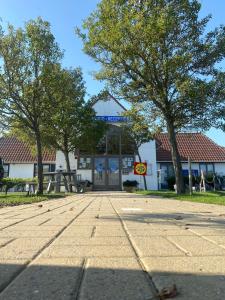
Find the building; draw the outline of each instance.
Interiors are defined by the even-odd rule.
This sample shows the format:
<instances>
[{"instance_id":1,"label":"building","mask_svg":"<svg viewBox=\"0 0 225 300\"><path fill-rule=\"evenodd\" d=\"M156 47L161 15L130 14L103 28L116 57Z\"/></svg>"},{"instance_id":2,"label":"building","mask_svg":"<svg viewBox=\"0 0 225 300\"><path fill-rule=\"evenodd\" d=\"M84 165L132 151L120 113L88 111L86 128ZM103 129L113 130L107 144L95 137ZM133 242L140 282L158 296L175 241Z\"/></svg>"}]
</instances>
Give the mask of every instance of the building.
<instances>
[{"instance_id":1,"label":"building","mask_svg":"<svg viewBox=\"0 0 225 300\"><path fill-rule=\"evenodd\" d=\"M183 173L184 176L188 176L188 157L190 157L192 164L192 173L197 176L200 175L202 169L206 173L215 173L219 175L225 175L225 148L218 145L205 135L201 133L178 133L176 139L177 139L178 149L181 158ZM159 188L167 188L167 179L174 174L173 169L172 160L168 136L166 133L160 133L156 138L156 150L157 168L159 171Z\"/></svg>"},{"instance_id":2,"label":"building","mask_svg":"<svg viewBox=\"0 0 225 300\"><path fill-rule=\"evenodd\" d=\"M15 137L2 137L0 140L0 156L3 160L4 173L4 177L19 178L32 178L36 176L37 171L36 164L37 160L35 156L32 152L31 147L25 143L19 140ZM47 172L55 170L55 166L56 156L55 151L43 151L43 169Z\"/></svg>"},{"instance_id":3,"label":"building","mask_svg":"<svg viewBox=\"0 0 225 300\"><path fill-rule=\"evenodd\" d=\"M88 180L93 183L94 190L121 190L123 182L127 180L138 180L140 189L144 187L143 176L134 175L133 168L133 163L139 161L131 141L128 136L124 136L121 125L125 121L123 114L126 109L122 104L112 97L104 100L98 101L93 105L96 112L97 118L103 120L109 124L109 129L106 135L100 142L95 154L80 150L75 154L70 152L70 157L71 169L82 175L82 180ZM178 148L181 158L184 175L188 175L188 156L192 161L192 173L199 176L201 169L207 173L213 172L225 176L225 148L218 145L203 134L199 133L178 133L177 138ZM167 188L167 179L173 175L173 168L170 148L167 133L162 133L157 136L155 140L149 142L142 145L139 150L143 162L147 162L147 172L146 179L148 189L154 190ZM5 176L17 178L31 178L36 176L36 158L31 149L26 143L20 141L14 137L4 137L0 139L0 156L4 161ZM66 169L66 164L63 153L59 151L55 152L44 151L43 156L43 166L45 172Z\"/></svg>"},{"instance_id":4,"label":"building","mask_svg":"<svg viewBox=\"0 0 225 300\"><path fill-rule=\"evenodd\" d=\"M126 109L123 105L113 97L111 96L105 100L100 100L94 103L93 107L96 113L97 118L103 120L109 124L109 128L108 132L101 142L95 154L80 151L74 158L73 154L70 155L71 169L75 169L80 175L81 173L83 179L92 181L94 190L122 190L122 183L127 180L138 180L140 189L144 187L143 176L138 176L133 174L133 165L135 161L139 161L132 144L127 137L123 135L121 128L123 121L125 121L123 114ZM156 146L155 141L151 141L140 146L139 152L143 161L147 163L147 174L146 178L148 189L156 190L158 187L156 161ZM58 151L56 155L56 169L66 169L66 163L62 152Z\"/></svg>"}]
</instances>

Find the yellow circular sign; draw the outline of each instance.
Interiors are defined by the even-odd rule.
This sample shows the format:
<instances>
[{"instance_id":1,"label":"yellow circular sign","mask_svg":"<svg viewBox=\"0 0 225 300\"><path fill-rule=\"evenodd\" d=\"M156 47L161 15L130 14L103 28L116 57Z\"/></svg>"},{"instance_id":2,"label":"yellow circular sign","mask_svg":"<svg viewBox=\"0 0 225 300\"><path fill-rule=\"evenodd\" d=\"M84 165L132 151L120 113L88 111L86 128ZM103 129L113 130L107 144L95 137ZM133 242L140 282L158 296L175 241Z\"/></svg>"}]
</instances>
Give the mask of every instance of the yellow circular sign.
<instances>
[{"instance_id":1,"label":"yellow circular sign","mask_svg":"<svg viewBox=\"0 0 225 300\"><path fill-rule=\"evenodd\" d=\"M144 163L138 163L137 165L136 163L135 169L136 173L140 175L142 175L146 174L147 170L146 164Z\"/></svg>"}]
</instances>

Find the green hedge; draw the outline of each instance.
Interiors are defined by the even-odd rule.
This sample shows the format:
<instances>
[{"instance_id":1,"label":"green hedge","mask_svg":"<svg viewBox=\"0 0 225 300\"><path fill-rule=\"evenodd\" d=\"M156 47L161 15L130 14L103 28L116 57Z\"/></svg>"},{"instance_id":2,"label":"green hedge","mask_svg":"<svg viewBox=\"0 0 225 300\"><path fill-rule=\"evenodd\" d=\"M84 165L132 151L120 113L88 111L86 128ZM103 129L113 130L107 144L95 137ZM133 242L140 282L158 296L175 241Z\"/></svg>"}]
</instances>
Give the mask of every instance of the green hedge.
<instances>
[{"instance_id":1,"label":"green hedge","mask_svg":"<svg viewBox=\"0 0 225 300\"><path fill-rule=\"evenodd\" d=\"M25 178L27 179L21 178L4 178L0 179L0 186L3 192L3 189L7 195L8 190L14 187L25 187L26 183L28 182L32 182L36 183L37 181L38 180L31 178L33 179Z\"/></svg>"}]
</instances>

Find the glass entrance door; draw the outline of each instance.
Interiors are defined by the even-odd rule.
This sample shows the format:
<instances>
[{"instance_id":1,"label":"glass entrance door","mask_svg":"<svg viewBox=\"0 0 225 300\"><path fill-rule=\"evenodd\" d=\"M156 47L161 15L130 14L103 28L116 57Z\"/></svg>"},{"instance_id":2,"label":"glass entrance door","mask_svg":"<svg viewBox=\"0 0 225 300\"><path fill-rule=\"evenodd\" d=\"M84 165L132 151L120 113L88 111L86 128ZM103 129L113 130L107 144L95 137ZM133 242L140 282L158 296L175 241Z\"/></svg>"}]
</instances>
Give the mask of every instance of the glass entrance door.
<instances>
[{"instance_id":1,"label":"glass entrance door","mask_svg":"<svg viewBox=\"0 0 225 300\"><path fill-rule=\"evenodd\" d=\"M94 174L93 178L94 180L94 184L95 188L100 189L105 187L106 185L106 158L104 157L97 157L99 158L94 158Z\"/></svg>"},{"instance_id":2,"label":"glass entrance door","mask_svg":"<svg viewBox=\"0 0 225 300\"><path fill-rule=\"evenodd\" d=\"M112 158L108 158L108 187L115 188L120 186L120 162L118 157L110 157Z\"/></svg>"},{"instance_id":3,"label":"glass entrance door","mask_svg":"<svg viewBox=\"0 0 225 300\"><path fill-rule=\"evenodd\" d=\"M120 190L121 188L121 175L120 158L118 157L95 157L94 160L93 181L95 191L96 190Z\"/></svg>"}]
</instances>

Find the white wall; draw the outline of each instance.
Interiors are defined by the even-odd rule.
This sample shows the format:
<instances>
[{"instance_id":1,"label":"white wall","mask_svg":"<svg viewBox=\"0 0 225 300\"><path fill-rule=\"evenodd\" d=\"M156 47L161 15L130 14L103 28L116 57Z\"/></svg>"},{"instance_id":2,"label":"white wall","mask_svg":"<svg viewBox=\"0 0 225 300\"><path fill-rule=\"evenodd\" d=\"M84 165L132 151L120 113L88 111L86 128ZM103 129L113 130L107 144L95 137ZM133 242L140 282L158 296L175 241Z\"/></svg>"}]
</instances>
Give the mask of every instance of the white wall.
<instances>
[{"instance_id":1,"label":"white wall","mask_svg":"<svg viewBox=\"0 0 225 300\"><path fill-rule=\"evenodd\" d=\"M118 116L124 113L124 109L117 103L112 99L107 100L109 101L103 101L101 100L94 104L93 108L95 111L97 116Z\"/></svg>"},{"instance_id":2,"label":"white wall","mask_svg":"<svg viewBox=\"0 0 225 300\"><path fill-rule=\"evenodd\" d=\"M88 181L93 182L92 175L92 170L79 170L81 169L77 170L77 174L81 174L82 181L83 180L90 180Z\"/></svg>"},{"instance_id":3,"label":"white wall","mask_svg":"<svg viewBox=\"0 0 225 300\"><path fill-rule=\"evenodd\" d=\"M9 171L9 177L12 178L33 178L34 172L34 164L10 164Z\"/></svg>"},{"instance_id":4,"label":"white wall","mask_svg":"<svg viewBox=\"0 0 225 300\"><path fill-rule=\"evenodd\" d=\"M63 152L59 151L57 151L56 154L56 170L61 169L66 170L66 163L65 158ZM75 158L74 153L70 153L69 155L70 163L71 170L77 169L77 166Z\"/></svg>"},{"instance_id":5,"label":"white wall","mask_svg":"<svg viewBox=\"0 0 225 300\"><path fill-rule=\"evenodd\" d=\"M143 144L139 149L140 157L141 155L142 162L147 162L147 177L146 175L147 188L151 190L158 190L157 175L156 152L156 150L155 141L151 141L151 142ZM144 180L143 176L135 175L133 173L129 173L129 175L122 175L122 182L128 180L135 180L139 182L139 188L144 189ZM136 157L136 162L140 161L139 160L137 156Z\"/></svg>"}]
</instances>

